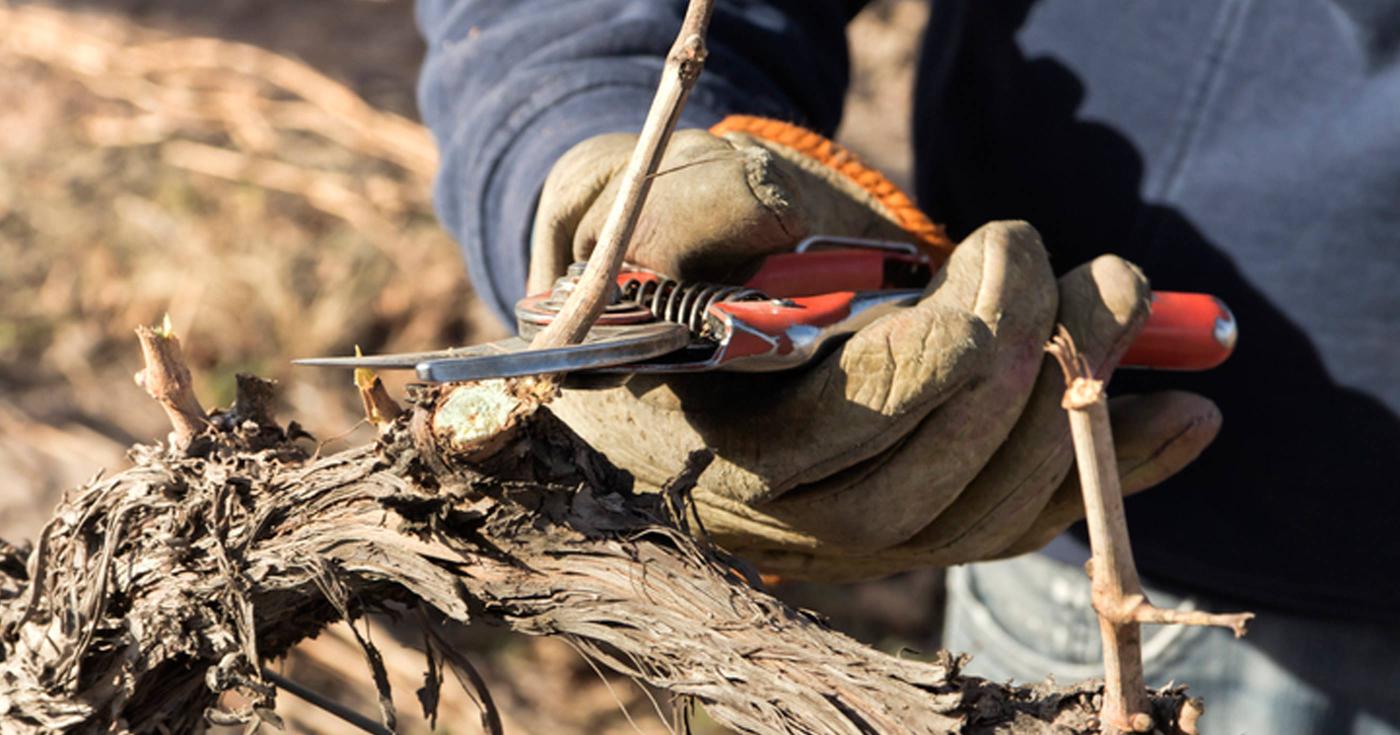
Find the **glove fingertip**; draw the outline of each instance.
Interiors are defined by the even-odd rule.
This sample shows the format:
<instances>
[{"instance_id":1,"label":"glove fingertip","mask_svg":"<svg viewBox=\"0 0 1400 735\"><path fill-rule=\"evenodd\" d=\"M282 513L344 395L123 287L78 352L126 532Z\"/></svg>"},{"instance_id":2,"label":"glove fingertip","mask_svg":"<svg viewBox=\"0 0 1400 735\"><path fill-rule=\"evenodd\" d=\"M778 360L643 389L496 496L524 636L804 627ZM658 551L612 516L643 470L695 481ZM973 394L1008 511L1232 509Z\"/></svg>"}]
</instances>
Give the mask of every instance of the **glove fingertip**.
<instances>
[{"instance_id":1,"label":"glove fingertip","mask_svg":"<svg viewBox=\"0 0 1400 735\"><path fill-rule=\"evenodd\" d=\"M1061 278L1059 318L1073 336L1080 350L1088 359L1099 377L1106 378L1146 322L1150 312L1151 292L1147 279L1137 267L1117 256L1105 255L1072 270Z\"/></svg>"},{"instance_id":2,"label":"glove fingertip","mask_svg":"<svg viewBox=\"0 0 1400 735\"><path fill-rule=\"evenodd\" d=\"M1157 393L1119 396L1109 402L1118 472L1124 496L1147 490L1173 476L1197 458L1218 435L1223 417L1215 404L1204 396L1182 391L1166 391ZM997 554L996 558L1007 558L1042 548L1083 516L1082 493L1078 473L1072 471L1059 486L1030 529Z\"/></svg>"},{"instance_id":3,"label":"glove fingertip","mask_svg":"<svg viewBox=\"0 0 1400 735\"><path fill-rule=\"evenodd\" d=\"M1110 403L1121 480L1125 495L1145 490L1171 477L1196 459L1213 441L1221 429L1223 417L1215 403L1204 396L1184 391L1166 391L1152 394L1119 396Z\"/></svg>"}]
</instances>

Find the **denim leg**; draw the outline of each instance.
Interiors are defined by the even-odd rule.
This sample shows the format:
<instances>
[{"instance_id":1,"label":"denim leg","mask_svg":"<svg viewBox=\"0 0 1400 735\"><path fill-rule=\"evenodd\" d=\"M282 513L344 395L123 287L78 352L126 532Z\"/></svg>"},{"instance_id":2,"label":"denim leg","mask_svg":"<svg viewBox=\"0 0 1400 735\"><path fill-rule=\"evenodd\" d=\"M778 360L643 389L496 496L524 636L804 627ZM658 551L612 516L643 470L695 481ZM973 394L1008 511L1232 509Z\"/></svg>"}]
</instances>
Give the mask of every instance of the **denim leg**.
<instances>
[{"instance_id":1,"label":"denim leg","mask_svg":"<svg viewBox=\"0 0 1400 735\"><path fill-rule=\"evenodd\" d=\"M1206 704L1202 730L1209 733L1400 735L1400 626L1382 626L1311 619L1258 608L1248 636L1237 641L1227 629L1176 626L1143 626L1144 670L1149 685L1160 686L1176 681L1188 684L1193 695L1203 698ZM950 569L944 647L974 656L967 673L994 680L1040 681L1049 675L1064 683L1100 676L1102 669L1098 625L1090 603L1089 580L1080 567L1040 555L1029 556ZM1157 605L1225 611L1248 608L1233 602L1182 597L1148 585L1148 597Z\"/></svg>"}]
</instances>

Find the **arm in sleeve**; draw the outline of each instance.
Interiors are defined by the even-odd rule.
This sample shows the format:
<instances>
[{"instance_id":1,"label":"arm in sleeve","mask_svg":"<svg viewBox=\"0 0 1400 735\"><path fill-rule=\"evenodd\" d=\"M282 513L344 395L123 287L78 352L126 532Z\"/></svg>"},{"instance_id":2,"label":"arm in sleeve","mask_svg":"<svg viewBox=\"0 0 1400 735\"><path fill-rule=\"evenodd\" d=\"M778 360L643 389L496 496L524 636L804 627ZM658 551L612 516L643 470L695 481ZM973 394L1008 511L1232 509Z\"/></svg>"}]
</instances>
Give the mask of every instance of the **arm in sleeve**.
<instances>
[{"instance_id":1,"label":"arm in sleeve","mask_svg":"<svg viewBox=\"0 0 1400 735\"><path fill-rule=\"evenodd\" d=\"M423 118L436 138L442 159L434 191L439 219L463 247L477 292L505 319L525 287L531 221L541 188L553 163L575 143L602 133L640 130L687 3L680 0L419 0L416 16L429 48L417 91ZM829 135L839 122L848 73L845 27L864 0L718 0L707 40L711 56L681 119L681 127L707 127L731 112L762 115L799 122Z\"/></svg>"}]
</instances>

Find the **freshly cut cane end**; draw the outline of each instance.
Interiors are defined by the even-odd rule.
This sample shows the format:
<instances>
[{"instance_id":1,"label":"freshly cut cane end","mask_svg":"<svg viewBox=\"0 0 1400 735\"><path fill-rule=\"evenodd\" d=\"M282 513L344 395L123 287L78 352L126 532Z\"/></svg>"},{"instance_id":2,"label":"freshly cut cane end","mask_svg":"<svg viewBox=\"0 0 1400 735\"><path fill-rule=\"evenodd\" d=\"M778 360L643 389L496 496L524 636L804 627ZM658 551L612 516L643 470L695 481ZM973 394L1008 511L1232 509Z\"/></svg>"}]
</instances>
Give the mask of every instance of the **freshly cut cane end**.
<instances>
[{"instance_id":1,"label":"freshly cut cane end","mask_svg":"<svg viewBox=\"0 0 1400 735\"><path fill-rule=\"evenodd\" d=\"M468 461L489 455L507 441L519 426L541 406L553 399L558 393L557 381L548 376L526 376L518 378L492 379L462 383L451 386L439 400L433 414L431 427L439 446Z\"/></svg>"},{"instance_id":2,"label":"freshly cut cane end","mask_svg":"<svg viewBox=\"0 0 1400 735\"><path fill-rule=\"evenodd\" d=\"M453 388L438 406L433 418L434 433L452 448L472 448L495 436L507 428L511 417L520 404L520 400L509 390L506 379L491 379L460 385Z\"/></svg>"},{"instance_id":3,"label":"freshly cut cane end","mask_svg":"<svg viewBox=\"0 0 1400 735\"><path fill-rule=\"evenodd\" d=\"M1076 377L1071 381L1064 394L1062 402L1062 407L1068 410L1080 410L1104 400L1104 387L1103 382L1095 379L1080 377Z\"/></svg>"}]
</instances>

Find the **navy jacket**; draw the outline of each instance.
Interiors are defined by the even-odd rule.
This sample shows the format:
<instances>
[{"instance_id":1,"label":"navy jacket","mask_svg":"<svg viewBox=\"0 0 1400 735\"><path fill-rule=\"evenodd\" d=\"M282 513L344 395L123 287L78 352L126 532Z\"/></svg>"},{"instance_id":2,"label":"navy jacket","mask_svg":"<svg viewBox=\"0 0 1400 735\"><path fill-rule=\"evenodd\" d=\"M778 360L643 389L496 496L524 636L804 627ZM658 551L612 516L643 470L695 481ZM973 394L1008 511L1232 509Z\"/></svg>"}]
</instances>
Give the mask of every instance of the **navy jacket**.
<instances>
[{"instance_id":1,"label":"navy jacket","mask_svg":"<svg viewBox=\"0 0 1400 735\"><path fill-rule=\"evenodd\" d=\"M1119 374L1115 391L1187 388L1214 398L1226 416L1222 435L1202 459L1165 486L1128 501L1131 531L1140 567L1156 580L1292 610L1400 621L1400 251L1400 0L1141 0L937 0L925 39L917 90L915 126L918 200L957 237L992 219L1025 218L1040 230L1060 271L1106 251L1142 265L1158 289L1212 291L1233 306L1242 328L1239 349L1225 367L1203 374ZM673 0L420 0L419 19L430 49L420 88L421 108L443 151L437 198L441 219L463 245L478 291L504 315L523 292L530 221L542 183L553 161L576 142L599 133L639 128L686 3ZM707 126L730 112L790 119L829 134L838 124L848 75L844 25L865 3L854 0L719 0L710 38L712 53L682 126Z\"/></svg>"}]
</instances>

